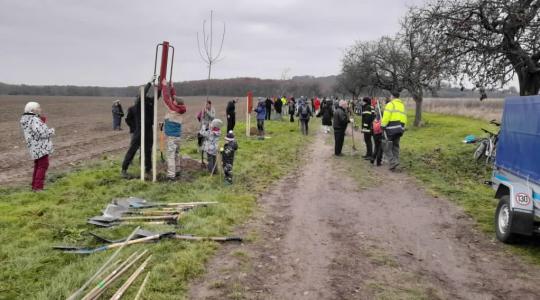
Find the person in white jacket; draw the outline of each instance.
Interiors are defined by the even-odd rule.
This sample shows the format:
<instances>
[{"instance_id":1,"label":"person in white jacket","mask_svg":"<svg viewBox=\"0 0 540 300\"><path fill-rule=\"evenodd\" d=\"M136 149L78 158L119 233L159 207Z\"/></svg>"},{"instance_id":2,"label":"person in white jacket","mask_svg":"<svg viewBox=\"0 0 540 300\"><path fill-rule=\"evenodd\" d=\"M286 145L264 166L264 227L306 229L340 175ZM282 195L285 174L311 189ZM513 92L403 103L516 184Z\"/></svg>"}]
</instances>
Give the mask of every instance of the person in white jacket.
<instances>
[{"instance_id":1,"label":"person in white jacket","mask_svg":"<svg viewBox=\"0 0 540 300\"><path fill-rule=\"evenodd\" d=\"M46 124L46 119L42 112L40 105L36 102L28 102L24 108L24 112L21 118L20 123L30 156L34 161L34 170L32 180L32 191L38 191L43 190L46 175L49 165L49 156L53 151L53 146L51 138L55 133L54 128L49 128Z\"/></svg>"}]
</instances>

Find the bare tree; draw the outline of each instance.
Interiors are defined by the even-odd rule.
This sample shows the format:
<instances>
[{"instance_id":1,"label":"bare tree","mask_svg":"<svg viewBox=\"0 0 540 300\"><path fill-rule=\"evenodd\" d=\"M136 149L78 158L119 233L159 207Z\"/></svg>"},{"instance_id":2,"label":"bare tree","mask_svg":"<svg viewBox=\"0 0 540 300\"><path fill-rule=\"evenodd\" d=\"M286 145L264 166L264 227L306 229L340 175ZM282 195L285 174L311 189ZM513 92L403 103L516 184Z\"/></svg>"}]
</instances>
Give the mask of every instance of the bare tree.
<instances>
[{"instance_id":1,"label":"bare tree","mask_svg":"<svg viewBox=\"0 0 540 300\"><path fill-rule=\"evenodd\" d=\"M454 66L445 62L445 53L433 33L436 29L428 24L423 24L421 19L417 18L417 9L411 8L408 13L402 21L402 29L398 36L398 42L403 43L405 57L403 72L400 76L402 77L403 85L411 95L415 103L415 115L414 126L420 126L422 119L422 108L424 92L429 91L434 95L440 87L440 84L443 78L448 78L451 74L455 74L455 70L450 67Z\"/></svg>"},{"instance_id":2,"label":"bare tree","mask_svg":"<svg viewBox=\"0 0 540 300\"><path fill-rule=\"evenodd\" d=\"M207 20L203 20L201 39L202 37L202 46L199 37L199 32L197 32L197 40L199 53L203 61L207 64L208 70L208 75L206 89L206 97L209 101L209 86L210 84L212 67L218 62L224 58L221 57L226 31L226 26L223 22L223 30L220 45L217 53L214 52L213 23L213 10L211 10L210 15L210 21L209 32L207 32L207 25L206 27Z\"/></svg>"},{"instance_id":3,"label":"bare tree","mask_svg":"<svg viewBox=\"0 0 540 300\"><path fill-rule=\"evenodd\" d=\"M402 32L394 37L383 37L377 41L365 42L361 41L356 43L346 54L343 60L342 77L343 85L349 84L349 91L355 93L360 91L364 88L385 90L396 96L405 90L410 92L416 105L415 126L420 126L422 118L422 104L425 90L436 91L443 75L449 72L446 65L440 60L439 50L434 42L430 41L429 30L424 30L415 26L415 21L406 19L402 22L403 28Z\"/></svg>"},{"instance_id":4,"label":"bare tree","mask_svg":"<svg viewBox=\"0 0 540 300\"><path fill-rule=\"evenodd\" d=\"M343 58L342 59L342 68L341 73L337 78L335 91L345 94L351 94L353 99L354 100L358 98L363 89L374 85L372 76L375 68L373 63L372 56L374 52L374 44L369 42L357 42L356 44L346 50Z\"/></svg>"},{"instance_id":5,"label":"bare tree","mask_svg":"<svg viewBox=\"0 0 540 300\"><path fill-rule=\"evenodd\" d=\"M289 74L291 70L291 68L286 68L282 71L281 75L280 80L279 97L285 96L288 91L288 83L290 83L290 76Z\"/></svg>"},{"instance_id":6,"label":"bare tree","mask_svg":"<svg viewBox=\"0 0 540 300\"><path fill-rule=\"evenodd\" d=\"M540 0L435 0L417 11L417 19L424 21L420 23L435 29L432 33L446 54L446 62L457 66L460 72L475 82L476 86L484 88L492 88L506 85L517 75L519 82L521 95L537 95L540 89Z\"/></svg>"}]
</instances>

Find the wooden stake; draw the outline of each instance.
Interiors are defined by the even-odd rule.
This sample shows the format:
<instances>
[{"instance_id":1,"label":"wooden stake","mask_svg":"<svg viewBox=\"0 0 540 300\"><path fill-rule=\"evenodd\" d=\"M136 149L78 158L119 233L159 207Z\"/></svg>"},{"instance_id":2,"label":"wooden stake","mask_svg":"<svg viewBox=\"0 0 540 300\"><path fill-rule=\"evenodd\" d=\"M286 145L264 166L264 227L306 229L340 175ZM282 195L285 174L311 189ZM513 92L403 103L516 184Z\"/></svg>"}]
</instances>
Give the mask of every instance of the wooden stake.
<instances>
[{"instance_id":1,"label":"wooden stake","mask_svg":"<svg viewBox=\"0 0 540 300\"><path fill-rule=\"evenodd\" d=\"M154 87L154 109L153 116L154 114L153 125L153 136L152 157L152 181L156 183L157 177L157 164L156 166L157 158L157 128L158 106L158 88L155 84Z\"/></svg>"},{"instance_id":2,"label":"wooden stake","mask_svg":"<svg viewBox=\"0 0 540 300\"><path fill-rule=\"evenodd\" d=\"M150 272L148 272L145 277L134 299L135 300L139 300L141 296L146 284L150 274Z\"/></svg>"},{"instance_id":3,"label":"wooden stake","mask_svg":"<svg viewBox=\"0 0 540 300\"><path fill-rule=\"evenodd\" d=\"M113 300L119 300L125 292L131 285L142 272L148 263L149 259L150 260L152 256L151 254L139 267L126 281L110 299Z\"/></svg>"},{"instance_id":4,"label":"wooden stake","mask_svg":"<svg viewBox=\"0 0 540 300\"><path fill-rule=\"evenodd\" d=\"M85 282L81 288L80 288L74 293L67 298L69 300L73 300L77 298L82 291L96 278L100 275L103 271L116 257L120 252L123 249L124 245L121 245L120 247L94 274L94 275ZM140 226L139 226L131 233L126 242L127 243L132 239L135 234L140 228Z\"/></svg>"},{"instance_id":5,"label":"wooden stake","mask_svg":"<svg viewBox=\"0 0 540 300\"><path fill-rule=\"evenodd\" d=\"M143 85L140 89L140 93L141 115L140 133L141 135L140 148L140 164L141 162L140 169L140 177L141 181L145 181L145 127L145 100L144 87Z\"/></svg>"}]
</instances>

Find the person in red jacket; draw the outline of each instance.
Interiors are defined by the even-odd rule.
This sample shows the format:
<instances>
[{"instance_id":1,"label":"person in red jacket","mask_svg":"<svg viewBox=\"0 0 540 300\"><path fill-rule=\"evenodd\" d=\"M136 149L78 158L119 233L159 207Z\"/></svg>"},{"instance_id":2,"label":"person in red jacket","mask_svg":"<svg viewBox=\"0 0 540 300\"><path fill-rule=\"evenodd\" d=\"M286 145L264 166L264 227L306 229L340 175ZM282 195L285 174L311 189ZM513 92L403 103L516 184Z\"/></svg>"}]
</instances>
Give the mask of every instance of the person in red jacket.
<instances>
[{"instance_id":1,"label":"person in red jacket","mask_svg":"<svg viewBox=\"0 0 540 300\"><path fill-rule=\"evenodd\" d=\"M315 116L316 115L317 115L320 109L321 103L320 99L317 96L314 101Z\"/></svg>"}]
</instances>

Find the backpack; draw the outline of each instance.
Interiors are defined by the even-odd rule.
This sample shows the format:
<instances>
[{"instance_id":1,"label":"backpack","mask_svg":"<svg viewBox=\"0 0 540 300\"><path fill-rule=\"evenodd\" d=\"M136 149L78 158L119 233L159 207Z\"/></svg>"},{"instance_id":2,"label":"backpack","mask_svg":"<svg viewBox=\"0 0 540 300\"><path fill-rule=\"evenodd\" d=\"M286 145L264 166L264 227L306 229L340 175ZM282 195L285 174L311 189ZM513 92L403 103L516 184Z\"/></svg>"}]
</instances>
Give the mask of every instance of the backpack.
<instances>
[{"instance_id":1,"label":"backpack","mask_svg":"<svg viewBox=\"0 0 540 300\"><path fill-rule=\"evenodd\" d=\"M309 117L309 113L307 104L303 104L300 109L300 115L302 119L307 119Z\"/></svg>"},{"instance_id":2,"label":"backpack","mask_svg":"<svg viewBox=\"0 0 540 300\"><path fill-rule=\"evenodd\" d=\"M373 122L373 134L379 135L377 134L382 134L383 132L380 120L376 120L374 121Z\"/></svg>"}]
</instances>

